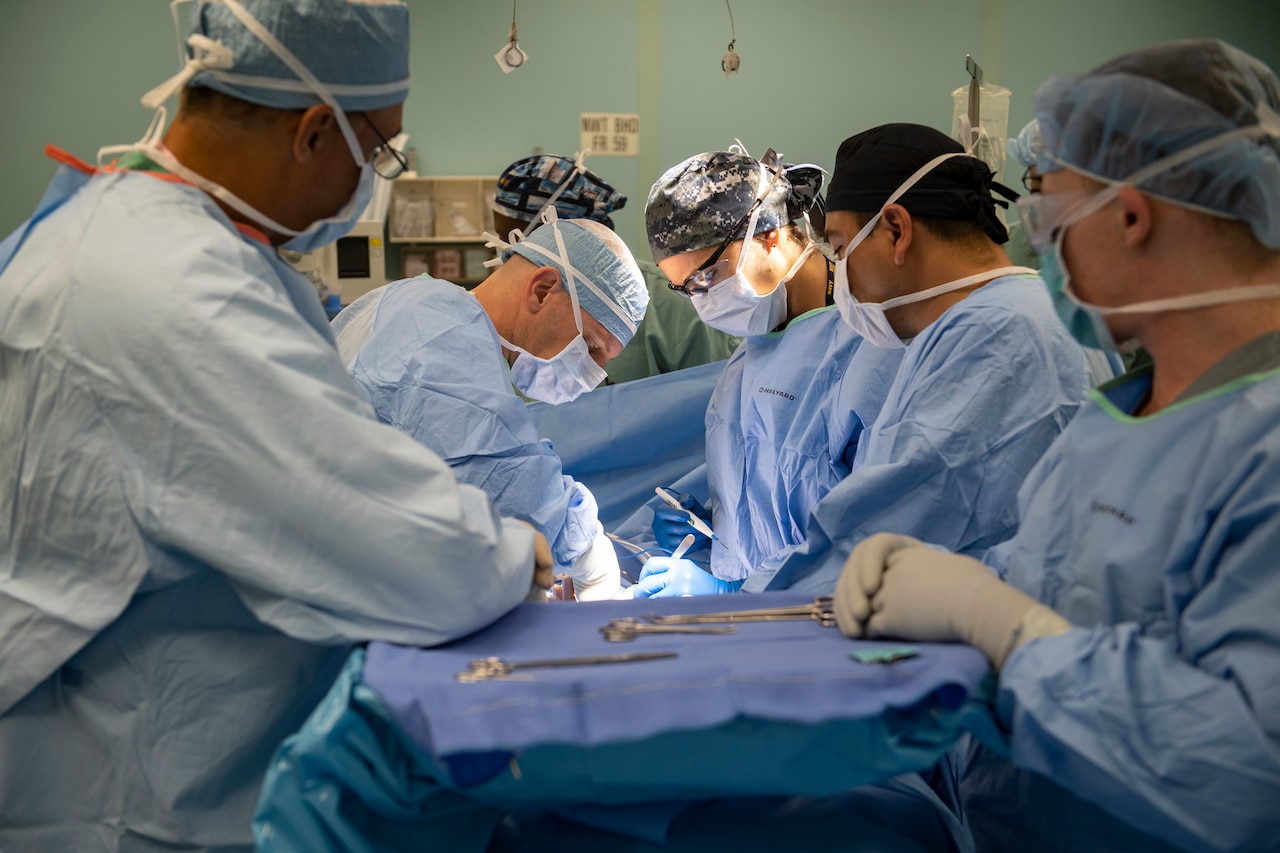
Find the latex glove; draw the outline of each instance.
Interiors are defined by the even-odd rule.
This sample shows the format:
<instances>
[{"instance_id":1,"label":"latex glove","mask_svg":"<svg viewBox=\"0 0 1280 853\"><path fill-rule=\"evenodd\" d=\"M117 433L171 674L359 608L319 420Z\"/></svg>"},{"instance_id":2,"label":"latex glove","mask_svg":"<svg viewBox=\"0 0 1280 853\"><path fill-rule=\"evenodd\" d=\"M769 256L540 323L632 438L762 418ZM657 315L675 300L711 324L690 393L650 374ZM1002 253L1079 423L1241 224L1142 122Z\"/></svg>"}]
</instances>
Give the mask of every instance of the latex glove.
<instances>
[{"instance_id":1,"label":"latex glove","mask_svg":"<svg viewBox=\"0 0 1280 853\"><path fill-rule=\"evenodd\" d=\"M621 590L619 565L613 544L606 535L601 525L597 521L597 533L590 547L575 560L568 573L573 582L570 588L578 601L597 601L617 598Z\"/></svg>"},{"instance_id":2,"label":"latex glove","mask_svg":"<svg viewBox=\"0 0 1280 853\"><path fill-rule=\"evenodd\" d=\"M690 523L687 512L663 503L655 509L652 527L658 546L669 553L674 552L685 535L692 534L696 537L689 549L695 551L707 547L710 541L708 537L696 531ZM711 517L710 511L689 494L682 493L676 496L682 507L693 512L710 525Z\"/></svg>"},{"instance_id":3,"label":"latex glove","mask_svg":"<svg viewBox=\"0 0 1280 853\"><path fill-rule=\"evenodd\" d=\"M1059 614L1000 580L988 567L971 558L940 551L909 537L892 534L876 534L857 546L847 561L836 587L835 608L837 621L843 633L854 638L890 637L930 642L963 642L977 647L999 669L1014 649L1031 639L1063 633L1072 626Z\"/></svg>"},{"instance_id":4,"label":"latex glove","mask_svg":"<svg viewBox=\"0 0 1280 853\"><path fill-rule=\"evenodd\" d=\"M742 585L742 581L734 582L719 579L687 559L658 556L648 559L638 581L632 588L634 598L667 597L677 597L691 595L725 594L738 591Z\"/></svg>"}]
</instances>

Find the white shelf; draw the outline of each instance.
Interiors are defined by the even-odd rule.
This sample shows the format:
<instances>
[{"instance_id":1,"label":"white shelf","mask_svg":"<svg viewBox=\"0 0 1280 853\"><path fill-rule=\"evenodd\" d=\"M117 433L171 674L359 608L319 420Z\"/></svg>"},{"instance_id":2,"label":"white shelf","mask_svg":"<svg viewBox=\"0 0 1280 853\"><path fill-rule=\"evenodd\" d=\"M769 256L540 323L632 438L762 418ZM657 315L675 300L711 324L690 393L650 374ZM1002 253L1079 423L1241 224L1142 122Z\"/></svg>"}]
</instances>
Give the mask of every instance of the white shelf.
<instances>
[{"instance_id":1,"label":"white shelf","mask_svg":"<svg viewBox=\"0 0 1280 853\"><path fill-rule=\"evenodd\" d=\"M389 208L388 241L399 244L432 244L449 243L484 244L482 232L492 228L492 206L497 180L497 176L432 176L402 177L392 182Z\"/></svg>"}]
</instances>

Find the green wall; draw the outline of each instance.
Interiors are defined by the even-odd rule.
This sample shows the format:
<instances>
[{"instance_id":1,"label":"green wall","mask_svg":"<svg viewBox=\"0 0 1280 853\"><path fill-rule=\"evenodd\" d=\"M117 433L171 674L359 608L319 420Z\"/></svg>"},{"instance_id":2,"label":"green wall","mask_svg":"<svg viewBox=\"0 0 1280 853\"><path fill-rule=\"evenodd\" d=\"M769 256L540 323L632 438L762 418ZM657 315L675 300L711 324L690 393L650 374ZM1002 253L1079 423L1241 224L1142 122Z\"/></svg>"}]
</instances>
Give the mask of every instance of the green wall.
<instances>
[{"instance_id":1,"label":"green wall","mask_svg":"<svg viewBox=\"0 0 1280 853\"><path fill-rule=\"evenodd\" d=\"M620 232L643 257L642 210L648 187L666 168L699 151L726 147L738 137L754 155L772 146L791 159L829 165L841 139L881 122L914 121L950 130L951 92L965 83L964 54L973 53L991 81L1012 90L1010 132L1031 118L1034 88L1051 73L1086 69L1122 51L1171 38L1221 36L1280 68L1280 1L1266 0L1074 0L1070 3L1014 0L732 0L742 70L727 80L718 64L731 35L724 0L539 0L518 5L520 40L531 60L511 75L503 75L492 57L505 40L511 9L508 0L411 0L414 86L404 117L424 174L493 174L533 149L570 154L578 147L577 120L579 112L640 112L642 131L638 158L594 157L589 165L631 198L616 218ZM0 234L23 221L54 170L40 152L49 141L91 161L100 145L133 141L142 134L150 118L137 99L178 67L167 0L43 0L37 3L4 2L0 12L0 74L5 132L0 135Z\"/></svg>"}]
</instances>

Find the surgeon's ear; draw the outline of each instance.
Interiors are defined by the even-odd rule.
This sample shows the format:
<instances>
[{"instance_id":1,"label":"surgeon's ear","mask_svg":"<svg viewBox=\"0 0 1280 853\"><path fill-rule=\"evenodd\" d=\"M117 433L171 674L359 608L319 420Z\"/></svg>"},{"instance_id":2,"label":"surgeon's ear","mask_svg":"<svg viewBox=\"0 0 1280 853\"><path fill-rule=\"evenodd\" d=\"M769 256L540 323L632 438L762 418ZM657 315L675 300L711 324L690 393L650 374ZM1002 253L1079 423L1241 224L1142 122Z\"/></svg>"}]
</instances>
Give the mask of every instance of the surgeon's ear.
<instances>
[{"instance_id":1,"label":"surgeon's ear","mask_svg":"<svg viewBox=\"0 0 1280 853\"><path fill-rule=\"evenodd\" d=\"M1137 247L1147 240L1150 235L1153 224L1154 211L1149 199L1133 187L1125 186L1120 189L1117 198L1123 217L1123 237L1124 245L1129 248Z\"/></svg>"},{"instance_id":2,"label":"surgeon's ear","mask_svg":"<svg viewBox=\"0 0 1280 853\"><path fill-rule=\"evenodd\" d=\"M892 204L884 208L881 219L890 236L893 247L893 259L896 266L904 266L907 251L910 247L913 239L913 223L910 215L902 205Z\"/></svg>"},{"instance_id":3,"label":"surgeon's ear","mask_svg":"<svg viewBox=\"0 0 1280 853\"><path fill-rule=\"evenodd\" d=\"M557 287L560 283L560 274L554 267L544 266L534 270L529 277L527 287L527 307L530 313L537 313L544 305L547 298Z\"/></svg>"},{"instance_id":4,"label":"surgeon's ear","mask_svg":"<svg viewBox=\"0 0 1280 853\"><path fill-rule=\"evenodd\" d=\"M319 104L309 108L302 113L293 132L292 147L293 155L298 162L308 162L319 154L335 130L341 133L331 106Z\"/></svg>"}]
</instances>

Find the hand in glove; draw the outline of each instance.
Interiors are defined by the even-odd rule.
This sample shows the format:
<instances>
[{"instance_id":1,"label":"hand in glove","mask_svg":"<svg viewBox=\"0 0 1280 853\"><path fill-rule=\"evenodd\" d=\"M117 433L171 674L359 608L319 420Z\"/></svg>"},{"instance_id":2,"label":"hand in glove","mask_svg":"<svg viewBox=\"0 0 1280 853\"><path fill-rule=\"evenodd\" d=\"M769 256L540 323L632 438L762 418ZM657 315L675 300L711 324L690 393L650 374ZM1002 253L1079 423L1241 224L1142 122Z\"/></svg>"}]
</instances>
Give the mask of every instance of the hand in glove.
<instances>
[{"instance_id":1,"label":"hand in glove","mask_svg":"<svg viewBox=\"0 0 1280 853\"><path fill-rule=\"evenodd\" d=\"M674 552L686 535L693 534L696 538L688 550L695 551L707 547L710 541L705 535L696 531L689 521L689 510L710 525L711 517L710 511L689 494L679 494L677 498L684 509L678 509L664 503L656 508L652 528L658 546L669 553Z\"/></svg>"},{"instance_id":2,"label":"hand in glove","mask_svg":"<svg viewBox=\"0 0 1280 853\"><path fill-rule=\"evenodd\" d=\"M597 521L597 532L590 547L574 561L568 573L573 582L570 588L577 601L588 601L611 600L619 597L621 591L620 580L620 570L615 549Z\"/></svg>"},{"instance_id":3,"label":"hand in glove","mask_svg":"<svg viewBox=\"0 0 1280 853\"><path fill-rule=\"evenodd\" d=\"M912 538L894 534L877 534L860 543L850 556L836 586L835 607L837 621L844 635L857 638L889 637L930 642L964 642L979 648L998 670L1015 648L1032 639L1063 633L1072 626L1059 614L998 579L990 569L972 558L936 550Z\"/></svg>"},{"instance_id":4,"label":"hand in glove","mask_svg":"<svg viewBox=\"0 0 1280 853\"><path fill-rule=\"evenodd\" d=\"M667 557L653 557L647 561L638 581L631 589L635 598L665 597L678 597L688 595L701 595L735 593L743 583L726 581L715 577L690 560Z\"/></svg>"}]
</instances>

